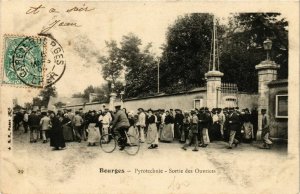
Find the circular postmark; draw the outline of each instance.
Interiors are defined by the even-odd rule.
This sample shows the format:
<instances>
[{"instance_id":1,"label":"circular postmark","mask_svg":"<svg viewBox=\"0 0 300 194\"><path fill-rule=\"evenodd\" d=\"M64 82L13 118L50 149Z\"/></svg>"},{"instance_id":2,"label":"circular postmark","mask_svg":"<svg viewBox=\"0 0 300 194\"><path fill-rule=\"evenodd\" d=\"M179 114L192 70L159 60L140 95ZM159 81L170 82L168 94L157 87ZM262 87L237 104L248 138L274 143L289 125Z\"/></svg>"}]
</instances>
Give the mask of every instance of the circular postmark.
<instances>
[{"instance_id":1,"label":"circular postmark","mask_svg":"<svg viewBox=\"0 0 300 194\"><path fill-rule=\"evenodd\" d=\"M63 75L65 71L66 65L66 61L64 57L64 51L62 47L55 38L48 34L40 34L36 37L27 37L23 38L15 48L12 58L12 64L16 75L23 83L32 87L47 87L52 85L56 83Z\"/></svg>"},{"instance_id":2,"label":"circular postmark","mask_svg":"<svg viewBox=\"0 0 300 194\"><path fill-rule=\"evenodd\" d=\"M41 34L40 32L39 36L44 38L47 39L47 57L45 61L44 72L44 86L46 87L54 84L58 81L60 80L64 73L66 68L66 61L64 56L64 52L63 48L59 42L50 34Z\"/></svg>"},{"instance_id":3,"label":"circular postmark","mask_svg":"<svg viewBox=\"0 0 300 194\"><path fill-rule=\"evenodd\" d=\"M19 79L21 81L27 85L34 87L42 87L43 85L43 66L45 55L44 49L46 44L44 39L43 38L35 37L24 37L26 38L22 38L16 46L13 53L12 54L12 65L16 75Z\"/></svg>"}]
</instances>

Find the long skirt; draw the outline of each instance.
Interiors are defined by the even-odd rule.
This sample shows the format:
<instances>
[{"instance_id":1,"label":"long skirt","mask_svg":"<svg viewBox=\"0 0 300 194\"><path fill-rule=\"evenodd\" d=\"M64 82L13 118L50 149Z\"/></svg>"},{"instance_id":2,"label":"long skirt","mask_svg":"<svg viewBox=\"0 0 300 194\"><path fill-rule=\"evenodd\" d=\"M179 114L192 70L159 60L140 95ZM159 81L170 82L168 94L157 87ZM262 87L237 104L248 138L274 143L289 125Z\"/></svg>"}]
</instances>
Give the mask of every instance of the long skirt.
<instances>
[{"instance_id":1,"label":"long skirt","mask_svg":"<svg viewBox=\"0 0 300 194\"><path fill-rule=\"evenodd\" d=\"M210 140L212 141L216 140L220 140L222 136L221 137L220 126L218 123L213 123L210 128L209 132Z\"/></svg>"},{"instance_id":2,"label":"long skirt","mask_svg":"<svg viewBox=\"0 0 300 194\"><path fill-rule=\"evenodd\" d=\"M73 141L74 137L73 139L73 131L71 127L69 126L63 126L63 132L64 140L67 141Z\"/></svg>"},{"instance_id":3,"label":"long skirt","mask_svg":"<svg viewBox=\"0 0 300 194\"><path fill-rule=\"evenodd\" d=\"M87 128L88 132L88 143L95 143L100 142L100 132L98 127L95 127L96 123L90 123L88 126L88 130Z\"/></svg>"},{"instance_id":4,"label":"long skirt","mask_svg":"<svg viewBox=\"0 0 300 194\"><path fill-rule=\"evenodd\" d=\"M133 136L133 137L129 137L127 141L129 142L127 143L136 144L137 144L139 140L139 132L137 127L131 126L128 130L127 134L131 136ZM134 136L136 138L133 138Z\"/></svg>"},{"instance_id":5,"label":"long skirt","mask_svg":"<svg viewBox=\"0 0 300 194\"><path fill-rule=\"evenodd\" d=\"M162 129L160 139L161 141L172 142L173 140L172 124L164 124L163 128Z\"/></svg>"},{"instance_id":6,"label":"long skirt","mask_svg":"<svg viewBox=\"0 0 300 194\"><path fill-rule=\"evenodd\" d=\"M188 139L189 128L190 130L189 125L183 125L182 128L181 133L181 137L180 142L184 143L185 142L186 142L187 137Z\"/></svg>"},{"instance_id":7,"label":"long skirt","mask_svg":"<svg viewBox=\"0 0 300 194\"><path fill-rule=\"evenodd\" d=\"M203 128L202 131L202 143L205 144L209 144L210 143L210 139L209 135L208 130L207 128Z\"/></svg>"},{"instance_id":8,"label":"long skirt","mask_svg":"<svg viewBox=\"0 0 300 194\"><path fill-rule=\"evenodd\" d=\"M150 124L148 125L147 136L146 142L149 144L153 144L156 139L158 135L157 127L155 123Z\"/></svg>"},{"instance_id":9,"label":"long skirt","mask_svg":"<svg viewBox=\"0 0 300 194\"><path fill-rule=\"evenodd\" d=\"M243 136L245 140L249 140L253 138L251 137L254 137L253 132L253 125L249 122L245 122L243 125L244 132L244 136Z\"/></svg>"},{"instance_id":10,"label":"long skirt","mask_svg":"<svg viewBox=\"0 0 300 194\"><path fill-rule=\"evenodd\" d=\"M54 129L50 130L50 146L53 147L65 147L65 142L62 129L57 129L53 130Z\"/></svg>"}]
</instances>

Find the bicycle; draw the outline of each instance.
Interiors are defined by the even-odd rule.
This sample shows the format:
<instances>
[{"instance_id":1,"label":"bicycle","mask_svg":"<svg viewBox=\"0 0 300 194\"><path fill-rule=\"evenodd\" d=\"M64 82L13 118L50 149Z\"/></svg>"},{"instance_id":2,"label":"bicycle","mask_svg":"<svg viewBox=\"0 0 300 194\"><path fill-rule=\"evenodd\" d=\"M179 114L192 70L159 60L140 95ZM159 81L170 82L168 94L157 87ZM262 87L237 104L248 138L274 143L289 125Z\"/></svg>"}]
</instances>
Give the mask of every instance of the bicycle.
<instances>
[{"instance_id":1,"label":"bicycle","mask_svg":"<svg viewBox=\"0 0 300 194\"><path fill-rule=\"evenodd\" d=\"M122 138L119 133L115 133L112 129L109 130L111 131L107 134L102 135L100 139L100 146L103 151L107 153L111 153L116 149L117 145L120 145ZM127 133L127 131L125 131L126 137L126 142L124 150L127 154L132 155L136 155L138 152L140 148L140 143L139 139Z\"/></svg>"}]
</instances>

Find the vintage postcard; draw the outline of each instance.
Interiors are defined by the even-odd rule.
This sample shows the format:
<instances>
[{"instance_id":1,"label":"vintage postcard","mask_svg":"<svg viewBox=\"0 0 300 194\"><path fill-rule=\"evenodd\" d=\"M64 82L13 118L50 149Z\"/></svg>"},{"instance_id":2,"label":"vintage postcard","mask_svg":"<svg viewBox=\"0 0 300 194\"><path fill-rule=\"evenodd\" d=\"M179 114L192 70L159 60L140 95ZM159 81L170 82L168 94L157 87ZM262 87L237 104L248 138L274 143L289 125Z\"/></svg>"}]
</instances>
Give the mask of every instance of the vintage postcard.
<instances>
[{"instance_id":1,"label":"vintage postcard","mask_svg":"<svg viewBox=\"0 0 300 194\"><path fill-rule=\"evenodd\" d=\"M294 194L299 193L299 1L100 1L11 1L5 0L0 2L0 46L1 50L0 95L0 194L48 194L145 193L246 194Z\"/></svg>"}]
</instances>

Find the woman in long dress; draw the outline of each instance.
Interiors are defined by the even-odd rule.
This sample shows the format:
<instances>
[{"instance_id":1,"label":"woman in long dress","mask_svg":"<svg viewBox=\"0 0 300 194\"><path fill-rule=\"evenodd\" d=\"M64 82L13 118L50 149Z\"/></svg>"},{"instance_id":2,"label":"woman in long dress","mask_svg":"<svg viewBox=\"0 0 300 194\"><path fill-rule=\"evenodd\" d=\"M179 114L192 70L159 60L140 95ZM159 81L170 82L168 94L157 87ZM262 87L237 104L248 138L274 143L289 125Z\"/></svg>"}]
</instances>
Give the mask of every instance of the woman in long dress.
<instances>
[{"instance_id":1,"label":"woman in long dress","mask_svg":"<svg viewBox=\"0 0 300 194\"><path fill-rule=\"evenodd\" d=\"M73 132L72 125L71 121L67 114L64 114L64 117L62 121L63 133L63 134L65 141L68 141L69 142L74 140L74 136Z\"/></svg>"},{"instance_id":2,"label":"woman in long dress","mask_svg":"<svg viewBox=\"0 0 300 194\"><path fill-rule=\"evenodd\" d=\"M95 116L95 111L92 111L91 116L88 121L88 130L87 128L88 134L88 146L95 146L97 145L95 144L100 142L100 133L98 125L99 125L98 119L96 115Z\"/></svg>"},{"instance_id":3,"label":"woman in long dress","mask_svg":"<svg viewBox=\"0 0 300 194\"><path fill-rule=\"evenodd\" d=\"M53 149L55 150L59 150L61 148L65 148L65 143L63 135L62 125L61 120L62 122L62 117L58 115L57 117L53 111L51 113L50 111L51 124L52 128L51 126L50 141L50 146L55 148Z\"/></svg>"},{"instance_id":4,"label":"woman in long dress","mask_svg":"<svg viewBox=\"0 0 300 194\"><path fill-rule=\"evenodd\" d=\"M253 128L253 124L250 122L251 118L251 117L250 113L248 109L245 109L245 114L241 117L243 118L243 122L242 131L244 132L243 137L243 141L246 143L251 143L254 138Z\"/></svg>"},{"instance_id":5,"label":"woman in long dress","mask_svg":"<svg viewBox=\"0 0 300 194\"><path fill-rule=\"evenodd\" d=\"M173 136L172 127L172 123L174 123L173 117L170 115L169 111L166 111L166 117L165 117L163 129L162 128L160 140L164 142L172 142L174 137Z\"/></svg>"},{"instance_id":6,"label":"woman in long dress","mask_svg":"<svg viewBox=\"0 0 300 194\"><path fill-rule=\"evenodd\" d=\"M128 118L130 126L127 133L129 135L134 137L136 138L131 138L129 137L128 141L132 144L138 144L139 138L139 133L138 129L136 125L138 121L138 117L136 116L131 112L128 113Z\"/></svg>"},{"instance_id":7,"label":"woman in long dress","mask_svg":"<svg viewBox=\"0 0 300 194\"><path fill-rule=\"evenodd\" d=\"M150 147L147 148L150 149L158 148L158 132L156 122L157 119L156 118L154 114L153 116L153 112L150 108L150 110L148 110L148 119L147 124L148 122L147 138L146 140L148 144L151 144Z\"/></svg>"}]
</instances>

